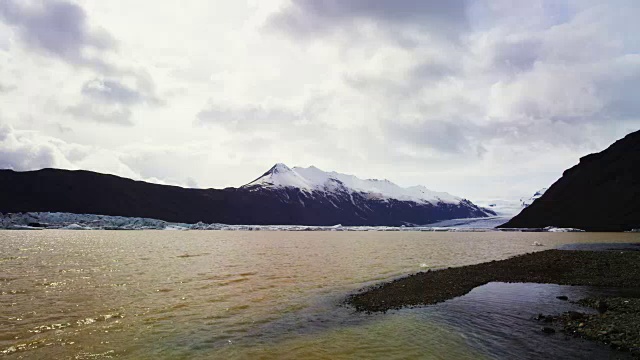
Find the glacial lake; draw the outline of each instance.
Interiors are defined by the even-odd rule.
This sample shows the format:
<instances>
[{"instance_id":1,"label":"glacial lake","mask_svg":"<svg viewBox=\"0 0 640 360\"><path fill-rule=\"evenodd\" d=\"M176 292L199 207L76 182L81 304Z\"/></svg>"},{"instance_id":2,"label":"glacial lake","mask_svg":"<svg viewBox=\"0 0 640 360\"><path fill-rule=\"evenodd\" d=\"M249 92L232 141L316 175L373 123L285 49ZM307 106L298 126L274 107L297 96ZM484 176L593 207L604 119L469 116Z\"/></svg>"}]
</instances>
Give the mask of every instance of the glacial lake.
<instances>
[{"instance_id":1,"label":"glacial lake","mask_svg":"<svg viewBox=\"0 0 640 360\"><path fill-rule=\"evenodd\" d=\"M572 358L606 358L617 355L603 346L557 335L544 335L533 317L539 312L554 313L575 309L575 305L555 299L556 295L566 295L573 299L610 290L552 285L489 283L466 295L437 305L378 314L357 313L341 304L347 295L369 285L423 270L478 263L575 243L640 243L640 233L386 232L78 231L47 230L43 231L0 231L0 358L15 359L339 359L368 358L395 359ZM545 246L530 246L537 241Z\"/></svg>"}]
</instances>

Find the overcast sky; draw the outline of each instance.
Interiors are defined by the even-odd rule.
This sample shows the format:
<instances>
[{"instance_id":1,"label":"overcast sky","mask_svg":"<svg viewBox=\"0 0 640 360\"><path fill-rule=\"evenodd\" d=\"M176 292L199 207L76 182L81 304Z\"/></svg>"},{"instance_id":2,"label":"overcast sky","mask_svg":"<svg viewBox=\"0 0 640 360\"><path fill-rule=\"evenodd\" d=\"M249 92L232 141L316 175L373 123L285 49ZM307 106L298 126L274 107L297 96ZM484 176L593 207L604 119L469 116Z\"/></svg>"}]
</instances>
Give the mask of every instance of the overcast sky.
<instances>
[{"instance_id":1,"label":"overcast sky","mask_svg":"<svg viewBox=\"0 0 640 360\"><path fill-rule=\"evenodd\" d=\"M291 166L313 166L368 178L386 178L403 186L420 185L472 199L531 195L535 190L549 185L586 153L600 151L625 134L640 129L640 1L432 0L111 0L43 1L0 0L0 168L23 170L50 167L93 170L150 181L196 187L228 187L248 183L278 161Z\"/></svg>"}]
</instances>

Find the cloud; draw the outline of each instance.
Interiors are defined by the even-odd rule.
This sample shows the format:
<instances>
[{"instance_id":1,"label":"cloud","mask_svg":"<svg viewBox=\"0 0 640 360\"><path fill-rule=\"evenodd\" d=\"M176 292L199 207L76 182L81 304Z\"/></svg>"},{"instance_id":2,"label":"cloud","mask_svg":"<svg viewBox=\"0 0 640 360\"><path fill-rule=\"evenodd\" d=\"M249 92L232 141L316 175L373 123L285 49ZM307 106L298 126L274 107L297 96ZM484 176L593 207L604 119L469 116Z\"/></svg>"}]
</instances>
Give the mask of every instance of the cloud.
<instances>
[{"instance_id":1,"label":"cloud","mask_svg":"<svg viewBox=\"0 0 640 360\"><path fill-rule=\"evenodd\" d=\"M126 86L114 80L105 80L95 79L85 83L82 88L82 94L101 102L131 105L140 103L144 101L144 97L141 93Z\"/></svg>"},{"instance_id":2,"label":"cloud","mask_svg":"<svg viewBox=\"0 0 640 360\"><path fill-rule=\"evenodd\" d=\"M0 84L0 93L7 93L12 91L18 88L14 85L5 85L1 83Z\"/></svg>"},{"instance_id":3,"label":"cloud","mask_svg":"<svg viewBox=\"0 0 640 360\"><path fill-rule=\"evenodd\" d=\"M640 103L635 98L640 89L640 26L640 3L632 0L593 1L553 0L402 1L364 0L286 0L215 3L194 0L177 12L172 4L148 0L127 3L124 16L121 2L81 1L64 8L72 36L60 38L41 34L25 17L53 13L55 0L1 0L0 32L0 47L10 49L0 52L0 77L4 83L19 86L1 95L7 99L1 115L17 127L63 138L67 144L87 144L86 152L103 154L90 161L52 155L54 160L94 168L101 162L116 170L122 164L141 176L169 182L185 182L186 174L205 186L231 186L248 181L274 162L318 167L369 177L386 177L404 185L419 184L469 197L516 191L520 197L549 184L585 153L601 150L626 133L640 128ZM32 152L20 152L26 163L47 163L47 155L29 157L51 142L39 141ZM106 26L109 40L104 42L96 25ZM167 105L159 98L175 88ZM20 131L22 143L31 137ZM94 65L95 58L106 66Z\"/></svg>"},{"instance_id":4,"label":"cloud","mask_svg":"<svg viewBox=\"0 0 640 360\"><path fill-rule=\"evenodd\" d=\"M95 78L84 83L81 92L83 99L78 103L74 105L66 107L65 112L71 115L78 120L129 126L134 125L131 119L133 108L144 104L151 105L157 105L163 103L155 97L153 86L146 83L140 84L140 81L136 81L136 87L130 87L116 80Z\"/></svg>"},{"instance_id":5,"label":"cloud","mask_svg":"<svg viewBox=\"0 0 640 360\"><path fill-rule=\"evenodd\" d=\"M417 76L409 72L403 89L381 83L376 92L401 104L402 114L415 113L413 117L427 119L417 123L424 127L424 131L401 132L410 140L415 133L424 134L425 145L447 149L428 136L436 119L451 123L442 129L460 128L465 137L460 137L458 131L448 132L452 142L462 138L481 143L494 140L510 140L516 133L517 141L556 143L564 142L556 134L569 130L569 144L591 144L594 127L604 130L615 125L611 122L639 124L640 109L632 97L640 88L636 80L639 66L636 46L626 38L632 22L624 20L628 15L619 15L617 4L592 8L581 8L563 16L563 23L558 24L556 19L539 23L549 23L548 27L518 27L508 19L502 22L498 18L490 29L467 33L463 42L465 49L441 50L449 62L447 66L452 70L425 82L412 80ZM394 117L388 117L395 120L384 120L390 128L402 129L406 121L398 124ZM573 125L573 130L565 129L565 124ZM467 125L461 128L457 126L461 121Z\"/></svg>"},{"instance_id":6,"label":"cloud","mask_svg":"<svg viewBox=\"0 0 640 360\"><path fill-rule=\"evenodd\" d=\"M120 104L101 104L87 101L83 101L78 104L65 108L66 113L81 121L94 121L100 123L131 126L134 124L131 120L132 113L130 109Z\"/></svg>"},{"instance_id":7,"label":"cloud","mask_svg":"<svg viewBox=\"0 0 640 360\"><path fill-rule=\"evenodd\" d=\"M132 125L133 107L143 103L148 105L155 106L163 104L156 94L155 83L146 71L117 63L117 41L106 31L89 25L88 15L80 5L62 0L32 1L0 0L0 19L13 28L26 48L46 57L54 57L75 68L87 68L98 75L85 82L81 89L83 99L73 105L63 106L64 112L84 121L91 120L102 123L125 125Z\"/></svg>"},{"instance_id":8,"label":"cloud","mask_svg":"<svg viewBox=\"0 0 640 360\"><path fill-rule=\"evenodd\" d=\"M80 150L66 147L61 143L52 138L42 137L33 132L16 132L11 126L0 124L0 168L6 168L21 171L51 167L70 167L71 163L67 159L67 155L78 154L73 151Z\"/></svg>"},{"instance_id":9,"label":"cloud","mask_svg":"<svg viewBox=\"0 0 640 360\"><path fill-rule=\"evenodd\" d=\"M233 107L214 104L211 104L197 114L196 125L216 125L232 129L244 131L250 131L257 128L265 128L273 126L287 126L292 125L295 121L300 120L301 116L292 111L277 107L272 106L252 105L237 106Z\"/></svg>"},{"instance_id":10,"label":"cloud","mask_svg":"<svg viewBox=\"0 0 640 360\"><path fill-rule=\"evenodd\" d=\"M98 57L90 57L86 55L86 50L93 50L99 53L114 49L116 41L105 31L90 28L87 22L87 16L83 8L76 4L65 1L53 0L28 2L11 0L0 0L0 18L15 28L21 40L29 47L48 55L52 55L74 64L86 66L104 71L108 70L112 67Z\"/></svg>"},{"instance_id":11,"label":"cloud","mask_svg":"<svg viewBox=\"0 0 640 360\"><path fill-rule=\"evenodd\" d=\"M437 0L414 0L398 1L376 0L352 0L348 1L334 0L293 0L290 5L272 16L268 22L269 26L282 30L296 36L314 36L329 33L344 27L353 28L357 25L354 21L364 20L387 26L409 26L435 31L439 34L457 33L467 25L466 10L466 0L458 0L441 1Z\"/></svg>"},{"instance_id":12,"label":"cloud","mask_svg":"<svg viewBox=\"0 0 640 360\"><path fill-rule=\"evenodd\" d=\"M421 122L414 124L405 124L389 125L388 132L389 137L398 141L415 145L419 147L428 148L436 151L442 153L454 154L476 149L472 149L467 136L473 134L473 130L463 123L457 123L449 121L437 121L431 121Z\"/></svg>"},{"instance_id":13,"label":"cloud","mask_svg":"<svg viewBox=\"0 0 640 360\"><path fill-rule=\"evenodd\" d=\"M156 175L163 175L162 171L148 167L135 168L130 165L143 165L142 160L146 162L153 161L158 164L172 156L178 156L182 162L189 156L175 147L171 149L167 148L131 147L121 151L72 143L34 131L16 130L7 124L0 124L0 169L12 169L18 171L25 171L46 168L57 168L74 170L81 169L116 175L156 183L195 186L197 182L187 176L176 176L172 174L160 179Z\"/></svg>"}]
</instances>

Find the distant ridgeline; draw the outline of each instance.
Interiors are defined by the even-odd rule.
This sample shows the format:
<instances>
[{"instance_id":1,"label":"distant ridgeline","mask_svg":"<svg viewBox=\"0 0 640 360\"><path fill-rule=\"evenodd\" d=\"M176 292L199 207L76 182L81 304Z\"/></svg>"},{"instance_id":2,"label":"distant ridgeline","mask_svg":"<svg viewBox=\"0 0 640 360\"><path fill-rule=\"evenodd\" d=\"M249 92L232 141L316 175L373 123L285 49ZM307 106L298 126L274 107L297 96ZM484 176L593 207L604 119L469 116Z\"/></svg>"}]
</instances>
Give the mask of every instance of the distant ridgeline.
<instances>
[{"instance_id":1,"label":"distant ridgeline","mask_svg":"<svg viewBox=\"0 0 640 360\"><path fill-rule=\"evenodd\" d=\"M640 131L636 131L617 141L604 151L583 157L578 164L564 172L562 177L556 182L540 197L500 228L542 228L548 226L567 228L578 228L590 231L626 231L640 228Z\"/></svg>"},{"instance_id":2,"label":"distant ridgeline","mask_svg":"<svg viewBox=\"0 0 640 360\"><path fill-rule=\"evenodd\" d=\"M211 223L269 225L349 225L394 226L432 223L437 221L458 218L486 217L495 215L494 211L478 207L467 200L445 193L433 192L421 186L402 188L386 180L363 180L354 176L322 171L314 167L291 169L278 163L262 176L241 188L211 189L192 189L150 183L87 171L75 171L52 169L22 172L0 169L0 213L30 212L58 212L150 218L173 222L192 223L202 222Z\"/></svg>"}]
</instances>

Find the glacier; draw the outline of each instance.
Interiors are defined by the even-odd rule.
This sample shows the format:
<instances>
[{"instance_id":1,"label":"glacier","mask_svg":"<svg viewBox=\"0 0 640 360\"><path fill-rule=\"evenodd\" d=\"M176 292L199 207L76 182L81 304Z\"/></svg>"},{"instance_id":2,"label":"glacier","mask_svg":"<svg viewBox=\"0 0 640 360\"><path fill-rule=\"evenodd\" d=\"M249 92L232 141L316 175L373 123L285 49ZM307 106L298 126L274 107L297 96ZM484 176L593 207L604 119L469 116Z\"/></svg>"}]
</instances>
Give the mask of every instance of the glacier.
<instances>
[{"instance_id":1,"label":"glacier","mask_svg":"<svg viewBox=\"0 0 640 360\"><path fill-rule=\"evenodd\" d=\"M487 231L541 231L552 232L583 231L578 229L547 228L543 229L494 229L504 222L504 218L499 217L460 219L448 220L422 226L343 226L339 224L330 226L280 225L234 225L215 223L210 224L199 222L194 224L169 222L161 220L147 218L53 212L28 212L26 213L14 213L0 214L0 229L9 230L44 230L48 229L67 230L169 230L177 231L196 230L239 231L459 231L464 232Z\"/></svg>"}]
</instances>

